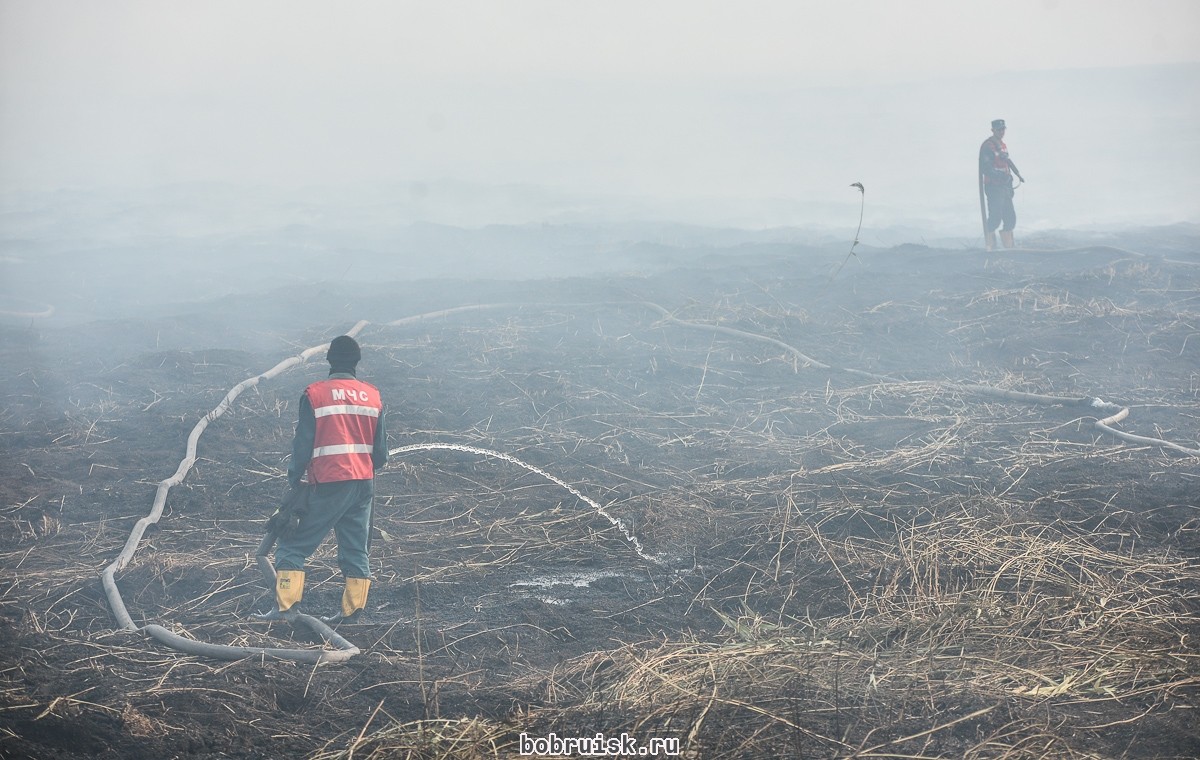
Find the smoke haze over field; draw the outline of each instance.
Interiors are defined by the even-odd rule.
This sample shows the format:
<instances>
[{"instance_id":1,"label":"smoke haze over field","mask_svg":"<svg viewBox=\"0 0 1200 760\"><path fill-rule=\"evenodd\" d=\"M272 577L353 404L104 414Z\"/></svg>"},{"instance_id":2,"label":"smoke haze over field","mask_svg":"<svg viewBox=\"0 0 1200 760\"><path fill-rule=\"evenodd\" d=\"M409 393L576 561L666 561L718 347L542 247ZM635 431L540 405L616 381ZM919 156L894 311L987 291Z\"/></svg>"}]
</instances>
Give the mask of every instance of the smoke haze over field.
<instances>
[{"instance_id":1,"label":"smoke haze over field","mask_svg":"<svg viewBox=\"0 0 1200 760\"><path fill-rule=\"evenodd\" d=\"M272 205L276 217L307 224L323 208L359 207L362 222L455 224L624 221L642 219L752 228L853 225L859 201L849 182L866 184L870 226L907 225L949 234L976 234L974 156L992 118L1008 119L1010 151L1030 181L1018 194L1022 229L1194 221L1200 189L1200 65L1193 41L1200 32L1200 8L1191 2L1015 2L997 6L956 2L865 3L493 3L133 2L7 2L0 3L0 181L7 215L3 237L40 237L39 224L61 211L57 189L77 191L72 199L135 199L147 189L206 182L190 191L192 223L209 230L238 228L239 195Z\"/></svg>"}]
</instances>

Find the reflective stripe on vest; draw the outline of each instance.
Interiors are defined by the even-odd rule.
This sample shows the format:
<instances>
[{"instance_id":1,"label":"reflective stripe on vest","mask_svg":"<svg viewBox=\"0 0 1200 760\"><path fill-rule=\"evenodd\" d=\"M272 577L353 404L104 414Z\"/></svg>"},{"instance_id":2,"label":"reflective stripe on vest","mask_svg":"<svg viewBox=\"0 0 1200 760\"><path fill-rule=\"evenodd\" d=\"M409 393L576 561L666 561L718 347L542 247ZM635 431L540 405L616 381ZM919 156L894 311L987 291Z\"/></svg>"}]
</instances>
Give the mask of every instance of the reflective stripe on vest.
<instances>
[{"instance_id":1,"label":"reflective stripe on vest","mask_svg":"<svg viewBox=\"0 0 1200 760\"><path fill-rule=\"evenodd\" d=\"M373 407L353 405L331 405L314 409L315 416L320 417L327 416L333 414L354 414L372 417L378 417L380 410Z\"/></svg>"},{"instance_id":2,"label":"reflective stripe on vest","mask_svg":"<svg viewBox=\"0 0 1200 760\"><path fill-rule=\"evenodd\" d=\"M306 389L306 395L312 407L316 423L314 446L307 470L309 482L318 483L371 479L374 473L372 456L374 439L382 406L378 389L354 378L331 378L311 385Z\"/></svg>"},{"instance_id":3,"label":"reflective stripe on vest","mask_svg":"<svg viewBox=\"0 0 1200 760\"><path fill-rule=\"evenodd\" d=\"M341 444L339 445L331 445L314 448L312 456L317 457L351 453L362 453L369 454L373 453L373 444Z\"/></svg>"}]
</instances>

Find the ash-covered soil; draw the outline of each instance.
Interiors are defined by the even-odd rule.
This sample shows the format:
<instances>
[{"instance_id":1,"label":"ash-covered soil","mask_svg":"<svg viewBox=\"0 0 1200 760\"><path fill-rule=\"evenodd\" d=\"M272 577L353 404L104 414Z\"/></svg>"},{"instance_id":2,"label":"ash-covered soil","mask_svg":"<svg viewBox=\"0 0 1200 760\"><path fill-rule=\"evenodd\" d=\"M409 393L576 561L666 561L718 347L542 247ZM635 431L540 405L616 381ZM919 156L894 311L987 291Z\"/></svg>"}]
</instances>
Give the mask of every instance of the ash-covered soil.
<instances>
[{"instance_id":1,"label":"ash-covered soil","mask_svg":"<svg viewBox=\"0 0 1200 760\"><path fill-rule=\"evenodd\" d=\"M1042 240L1048 251L983 252L914 246L858 251L838 273L846 248L748 244L703 250L646 247L644 272L553 279L306 282L111 319L7 318L0 327L0 567L0 756L51 758L280 757L517 757L521 735L676 739L685 757L1200 757L1200 454L1120 439L1094 426L1106 413L1080 405L976 394L969 386L1105 401L1129 410L1114 428L1194 450L1200 437L1200 234L1184 227ZM346 664L313 666L260 658L223 662L181 654L116 624L99 579L183 456L189 431L237 384L363 320L360 375L385 393L391 445L455 444L500 452L564 480L625 525L644 552L587 501L511 461L440 448L399 454L378 479L369 621L338 630L363 650ZM195 464L116 581L133 619L213 644L322 648L305 630L250 621L270 600L253 558L267 518L281 494L299 393L327 369L319 358L247 390L202 435ZM331 540L310 562L304 609L320 615L335 610L341 587ZM471 304L482 307L390 326L388 322Z\"/></svg>"}]
</instances>

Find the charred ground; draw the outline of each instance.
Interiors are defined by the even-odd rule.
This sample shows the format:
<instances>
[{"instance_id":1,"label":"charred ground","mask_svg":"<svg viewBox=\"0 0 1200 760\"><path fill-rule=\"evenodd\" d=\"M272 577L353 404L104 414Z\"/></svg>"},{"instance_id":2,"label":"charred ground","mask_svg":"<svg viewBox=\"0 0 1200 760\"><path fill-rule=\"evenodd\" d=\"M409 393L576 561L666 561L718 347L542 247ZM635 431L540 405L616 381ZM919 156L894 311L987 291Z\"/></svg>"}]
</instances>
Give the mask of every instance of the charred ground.
<instances>
[{"instance_id":1,"label":"charred ground","mask_svg":"<svg viewBox=\"0 0 1200 760\"><path fill-rule=\"evenodd\" d=\"M1200 458L1100 435L1080 409L968 395L962 384L1116 401L1132 409L1121 429L1194 447L1200 424L1200 240L1191 228L1132 232L1103 241L1053 241L1074 252L983 254L913 246L864 252L829 281L845 250L759 245L710 250L655 274L546 280L308 284L194 304L152 317L84 321L70 328L13 319L2 327L4 411L0 419L0 559L6 572L0 603L0 755L12 757L515 757L517 735L677 737L690 756L1193 757L1199 754L1197 636L1200 632ZM646 561L606 519L562 489L510 463L442 450L398 456L378 480L371 623L340 630L365 651L345 665L316 667L269 661L212 662L168 651L138 634L118 631L98 580L181 457L189 430L238 382L368 319L361 372L388 400L391 444L456 443L503 452L560 477L622 519L657 561ZM248 622L269 600L252 558L281 486L300 389L325 373L317 360L246 392L201 438L200 458L118 582L133 618L212 643L321 647L296 629ZM312 560L304 606L317 614L335 609L341 586L328 546ZM772 337L823 363L890 376L890 382L810 366L777 345L669 322L643 302L658 303L679 320ZM394 327L388 321L472 303L495 306Z\"/></svg>"}]
</instances>

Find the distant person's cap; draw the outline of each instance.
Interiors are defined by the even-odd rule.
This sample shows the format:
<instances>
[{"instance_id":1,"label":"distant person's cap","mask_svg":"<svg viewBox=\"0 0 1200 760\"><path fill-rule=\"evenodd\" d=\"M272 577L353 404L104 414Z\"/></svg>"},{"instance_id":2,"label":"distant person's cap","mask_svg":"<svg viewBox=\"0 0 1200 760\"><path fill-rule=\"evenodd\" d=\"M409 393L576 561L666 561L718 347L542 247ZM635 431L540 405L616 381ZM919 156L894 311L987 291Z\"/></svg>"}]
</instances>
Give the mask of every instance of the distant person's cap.
<instances>
[{"instance_id":1,"label":"distant person's cap","mask_svg":"<svg viewBox=\"0 0 1200 760\"><path fill-rule=\"evenodd\" d=\"M993 130L1004 129L1006 128L1005 119L996 119L991 122L991 126Z\"/></svg>"},{"instance_id":2,"label":"distant person's cap","mask_svg":"<svg viewBox=\"0 0 1200 760\"><path fill-rule=\"evenodd\" d=\"M361 358L361 350L359 344L349 336L344 335L334 338L331 342L326 357L327 361L334 366L355 366Z\"/></svg>"}]
</instances>

